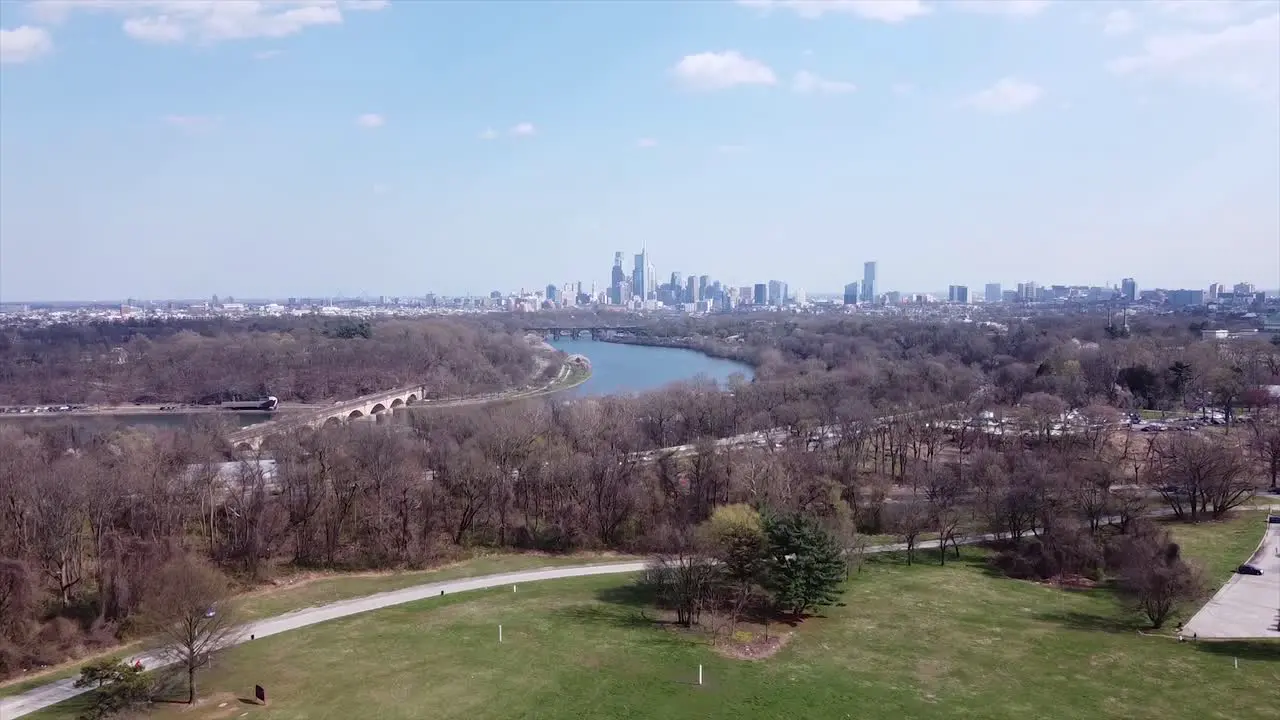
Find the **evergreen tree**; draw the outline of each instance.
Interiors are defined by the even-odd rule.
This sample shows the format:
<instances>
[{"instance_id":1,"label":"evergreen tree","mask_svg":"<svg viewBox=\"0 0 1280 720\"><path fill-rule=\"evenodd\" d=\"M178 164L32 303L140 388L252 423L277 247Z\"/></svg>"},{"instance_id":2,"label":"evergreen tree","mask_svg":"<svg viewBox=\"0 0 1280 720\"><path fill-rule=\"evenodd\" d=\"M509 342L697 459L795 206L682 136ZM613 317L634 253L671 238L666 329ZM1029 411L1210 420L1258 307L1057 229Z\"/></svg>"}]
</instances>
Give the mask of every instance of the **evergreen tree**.
<instances>
[{"instance_id":1,"label":"evergreen tree","mask_svg":"<svg viewBox=\"0 0 1280 720\"><path fill-rule=\"evenodd\" d=\"M845 565L839 545L832 536L813 519L802 515L766 518L765 527L768 555L765 565L765 586L770 592L776 607L800 615L817 606L833 604L839 596L841 584L845 578Z\"/></svg>"}]
</instances>

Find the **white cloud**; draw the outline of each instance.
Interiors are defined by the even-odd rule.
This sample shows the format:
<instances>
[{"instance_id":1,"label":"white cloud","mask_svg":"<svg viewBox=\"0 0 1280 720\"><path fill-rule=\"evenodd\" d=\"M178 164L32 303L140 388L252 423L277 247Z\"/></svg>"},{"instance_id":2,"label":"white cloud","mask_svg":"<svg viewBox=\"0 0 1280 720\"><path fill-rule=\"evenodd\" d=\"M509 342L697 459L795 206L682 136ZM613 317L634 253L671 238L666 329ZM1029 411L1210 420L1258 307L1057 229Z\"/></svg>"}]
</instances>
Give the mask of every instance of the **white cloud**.
<instances>
[{"instance_id":1,"label":"white cloud","mask_svg":"<svg viewBox=\"0 0 1280 720\"><path fill-rule=\"evenodd\" d=\"M841 94L853 92L857 87L852 83L835 80L825 79L811 72L802 70L794 76L792 86L795 91L802 94Z\"/></svg>"},{"instance_id":2,"label":"white cloud","mask_svg":"<svg viewBox=\"0 0 1280 720\"><path fill-rule=\"evenodd\" d=\"M43 0L35 0L32 6L36 16L47 22L61 22L76 12L110 13L123 16L122 29L127 35L144 42L163 43L192 42L209 43L256 38L281 38L299 33L308 28L343 23L343 11L378 10L388 6L384 0Z\"/></svg>"},{"instance_id":3,"label":"white cloud","mask_svg":"<svg viewBox=\"0 0 1280 720\"><path fill-rule=\"evenodd\" d=\"M533 136L536 132L534 125L528 122L521 122L514 126L509 131L512 136L523 137Z\"/></svg>"},{"instance_id":4,"label":"white cloud","mask_svg":"<svg viewBox=\"0 0 1280 720\"><path fill-rule=\"evenodd\" d=\"M1110 11L1105 17L1103 23L1103 30L1104 34L1115 36L1119 36L1128 34L1134 30L1137 24L1135 16L1131 11L1122 8Z\"/></svg>"},{"instance_id":5,"label":"white cloud","mask_svg":"<svg viewBox=\"0 0 1280 720\"><path fill-rule=\"evenodd\" d=\"M253 55L254 59L259 60L269 60L280 56L284 54L284 50L272 49L273 50L268 50L256 52Z\"/></svg>"},{"instance_id":6,"label":"white cloud","mask_svg":"<svg viewBox=\"0 0 1280 720\"><path fill-rule=\"evenodd\" d=\"M0 64L19 64L36 59L51 52L53 48L52 40L48 32L41 28L23 25L10 30L0 29Z\"/></svg>"},{"instance_id":7,"label":"white cloud","mask_svg":"<svg viewBox=\"0 0 1280 720\"><path fill-rule=\"evenodd\" d=\"M866 19L889 23L897 23L928 14L932 10L920 0L738 0L739 4L767 11L775 9L783 9L791 11L804 18L811 19L818 18L826 14L846 14Z\"/></svg>"},{"instance_id":8,"label":"white cloud","mask_svg":"<svg viewBox=\"0 0 1280 720\"><path fill-rule=\"evenodd\" d=\"M673 68L672 72L680 83L691 89L702 90L716 90L729 88L740 85L774 85L777 81L774 71L762 62L745 57L737 51L730 51L720 52L706 52L684 56Z\"/></svg>"},{"instance_id":9,"label":"white cloud","mask_svg":"<svg viewBox=\"0 0 1280 720\"><path fill-rule=\"evenodd\" d=\"M479 134L479 138L483 140L492 140L496 138L498 134L495 130L491 128L487 128Z\"/></svg>"},{"instance_id":10,"label":"white cloud","mask_svg":"<svg viewBox=\"0 0 1280 720\"><path fill-rule=\"evenodd\" d=\"M1047 9L1052 3L1048 0L951 0L945 6L949 8L979 14L1025 17L1037 15Z\"/></svg>"},{"instance_id":11,"label":"white cloud","mask_svg":"<svg viewBox=\"0 0 1280 720\"><path fill-rule=\"evenodd\" d=\"M1270 99L1280 92L1280 12L1217 30L1156 35L1147 38L1140 53L1118 58L1108 63L1108 68L1118 75L1141 75L1170 78L1196 84L1224 88L1252 96Z\"/></svg>"},{"instance_id":12,"label":"white cloud","mask_svg":"<svg viewBox=\"0 0 1280 720\"><path fill-rule=\"evenodd\" d=\"M651 138L639 138L636 143L637 147L642 148L652 148L658 146L658 140Z\"/></svg>"},{"instance_id":13,"label":"white cloud","mask_svg":"<svg viewBox=\"0 0 1280 720\"><path fill-rule=\"evenodd\" d=\"M131 18L124 21L122 27L124 32L131 37L139 41L160 44L169 44L181 42L187 37L187 31L183 25L166 16Z\"/></svg>"},{"instance_id":14,"label":"white cloud","mask_svg":"<svg viewBox=\"0 0 1280 720\"><path fill-rule=\"evenodd\" d=\"M1044 97L1044 90L1036 84L1013 77L1004 77L991 86L968 97L964 104L984 112L999 114L1011 113L1028 108Z\"/></svg>"},{"instance_id":15,"label":"white cloud","mask_svg":"<svg viewBox=\"0 0 1280 720\"><path fill-rule=\"evenodd\" d=\"M912 95L917 91L913 84L905 82L900 82L892 85L890 90L896 95L902 97Z\"/></svg>"},{"instance_id":16,"label":"white cloud","mask_svg":"<svg viewBox=\"0 0 1280 720\"><path fill-rule=\"evenodd\" d=\"M373 113L366 113L357 117L356 124L362 128L371 129L379 128L385 125L385 117L379 114Z\"/></svg>"}]
</instances>

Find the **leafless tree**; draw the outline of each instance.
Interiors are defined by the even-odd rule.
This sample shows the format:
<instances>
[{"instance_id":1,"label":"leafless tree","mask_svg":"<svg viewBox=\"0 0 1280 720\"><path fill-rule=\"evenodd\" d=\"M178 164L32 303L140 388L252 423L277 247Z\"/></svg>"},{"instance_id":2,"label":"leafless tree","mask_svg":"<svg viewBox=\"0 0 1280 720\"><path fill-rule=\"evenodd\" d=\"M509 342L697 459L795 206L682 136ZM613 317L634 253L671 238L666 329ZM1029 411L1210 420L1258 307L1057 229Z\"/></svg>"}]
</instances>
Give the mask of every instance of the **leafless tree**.
<instances>
[{"instance_id":1,"label":"leafless tree","mask_svg":"<svg viewBox=\"0 0 1280 720\"><path fill-rule=\"evenodd\" d=\"M223 648L238 637L239 629L236 624L234 610L228 602L229 588L226 579L214 569L193 558L180 556L159 571L157 584L146 601L146 615L148 626L154 630L159 641L158 651L183 670L187 681L187 703L194 703L197 693L196 673L208 664L213 653Z\"/></svg>"}]
</instances>

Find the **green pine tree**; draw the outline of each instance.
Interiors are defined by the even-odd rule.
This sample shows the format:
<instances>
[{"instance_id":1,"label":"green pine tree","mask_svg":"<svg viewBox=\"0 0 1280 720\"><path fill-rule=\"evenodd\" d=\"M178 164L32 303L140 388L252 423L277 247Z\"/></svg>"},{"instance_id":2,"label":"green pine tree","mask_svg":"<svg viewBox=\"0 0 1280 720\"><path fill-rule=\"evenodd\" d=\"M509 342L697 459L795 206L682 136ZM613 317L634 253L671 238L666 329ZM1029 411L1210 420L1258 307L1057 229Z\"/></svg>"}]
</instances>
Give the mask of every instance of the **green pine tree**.
<instances>
[{"instance_id":1,"label":"green pine tree","mask_svg":"<svg viewBox=\"0 0 1280 720\"><path fill-rule=\"evenodd\" d=\"M839 545L832 536L813 519L800 515L766 518L765 525L768 553L765 569L764 585L771 593L775 606L798 616L818 606L832 604L838 599L845 576L845 564Z\"/></svg>"}]
</instances>

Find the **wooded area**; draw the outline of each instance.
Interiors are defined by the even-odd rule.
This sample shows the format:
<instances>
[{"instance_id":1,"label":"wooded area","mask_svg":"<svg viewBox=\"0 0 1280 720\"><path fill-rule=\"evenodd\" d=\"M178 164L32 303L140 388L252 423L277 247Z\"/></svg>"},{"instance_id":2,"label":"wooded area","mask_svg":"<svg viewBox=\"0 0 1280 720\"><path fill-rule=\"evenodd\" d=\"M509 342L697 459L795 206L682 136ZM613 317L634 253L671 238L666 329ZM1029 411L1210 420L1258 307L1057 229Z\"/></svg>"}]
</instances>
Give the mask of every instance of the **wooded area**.
<instances>
[{"instance_id":1,"label":"wooded area","mask_svg":"<svg viewBox=\"0 0 1280 720\"><path fill-rule=\"evenodd\" d=\"M535 371L534 353L521 332L505 333L496 325L442 319L381 321L373 324L351 320L279 317L243 321L221 320L145 321L9 328L0 333L0 405L166 403L196 403L273 395L284 401L313 402L356 397L423 382L433 397L452 397L498 391L530 382Z\"/></svg>"},{"instance_id":2,"label":"wooded area","mask_svg":"<svg viewBox=\"0 0 1280 720\"><path fill-rule=\"evenodd\" d=\"M902 322L796 320L752 327L746 336L761 372L757 380L722 390L695 382L634 398L543 399L409 415L407 421L310 430L268 440L262 457L219 471L230 450L213 432L114 433L69 448L65 435L0 430L0 674L51 662L112 642L140 621L166 566L197 555L248 585L270 576L279 565L334 569L413 568L448 559L463 545L558 551L599 547L668 555L681 552L717 509L741 503L768 517L802 517L822 528L850 559L876 535L916 545L926 536L944 540L928 559L945 563L946 549L967 533L994 532L1001 540L992 565L1015 578L1117 578L1157 625L1197 584L1196 574L1146 514L1161 508L1188 522L1220 516L1274 480L1280 460L1280 412L1265 386L1279 382L1280 350L1268 343L1186 344L1174 334L1100 339L1089 320L1074 326L1058 319L1009 329ZM1139 432L1121 414L1145 406L1182 409L1225 408L1227 423L1190 430ZM779 437L745 446L716 446L718 438L782 427ZM706 343L740 334L733 324L720 321L706 327ZM684 456L638 453L685 443L696 447ZM791 610L807 608L812 599L787 591ZM727 589L716 602L735 602Z\"/></svg>"}]
</instances>

